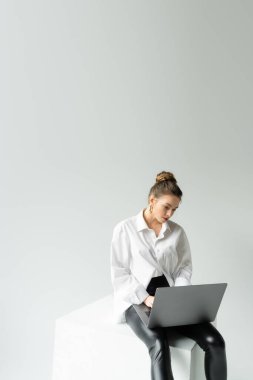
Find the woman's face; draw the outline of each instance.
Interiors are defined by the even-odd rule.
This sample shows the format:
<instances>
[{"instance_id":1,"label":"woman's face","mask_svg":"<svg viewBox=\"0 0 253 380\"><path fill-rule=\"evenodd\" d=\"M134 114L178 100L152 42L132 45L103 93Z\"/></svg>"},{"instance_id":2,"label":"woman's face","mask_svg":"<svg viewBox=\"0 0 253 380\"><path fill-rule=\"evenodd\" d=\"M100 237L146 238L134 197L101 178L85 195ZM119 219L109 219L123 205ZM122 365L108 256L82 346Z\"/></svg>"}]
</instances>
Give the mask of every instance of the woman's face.
<instances>
[{"instance_id":1,"label":"woman's face","mask_svg":"<svg viewBox=\"0 0 253 380\"><path fill-rule=\"evenodd\" d=\"M164 223L167 219L171 218L174 213L179 206L180 202L180 198L174 195L164 195L158 198L154 198L150 199L151 202L153 206L153 215L160 223Z\"/></svg>"}]
</instances>

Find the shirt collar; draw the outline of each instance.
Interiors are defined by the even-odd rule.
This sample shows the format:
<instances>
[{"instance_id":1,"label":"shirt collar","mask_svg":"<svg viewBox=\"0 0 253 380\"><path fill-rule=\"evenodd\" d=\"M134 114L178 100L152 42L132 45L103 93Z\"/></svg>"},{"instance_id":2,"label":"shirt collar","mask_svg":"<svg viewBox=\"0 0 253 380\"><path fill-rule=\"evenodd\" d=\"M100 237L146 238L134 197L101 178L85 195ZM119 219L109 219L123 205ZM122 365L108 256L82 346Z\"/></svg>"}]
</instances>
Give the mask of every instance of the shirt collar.
<instances>
[{"instance_id":1,"label":"shirt collar","mask_svg":"<svg viewBox=\"0 0 253 380\"><path fill-rule=\"evenodd\" d=\"M146 208L142 208L138 213L136 216L136 219L135 219L137 231L140 231L144 229L149 229L149 228L144 218L143 213L145 209ZM170 232L171 230L171 229L169 225L169 220L168 220L163 223L162 228L164 228L164 231L168 229ZM164 227L165 224L165 229Z\"/></svg>"}]
</instances>

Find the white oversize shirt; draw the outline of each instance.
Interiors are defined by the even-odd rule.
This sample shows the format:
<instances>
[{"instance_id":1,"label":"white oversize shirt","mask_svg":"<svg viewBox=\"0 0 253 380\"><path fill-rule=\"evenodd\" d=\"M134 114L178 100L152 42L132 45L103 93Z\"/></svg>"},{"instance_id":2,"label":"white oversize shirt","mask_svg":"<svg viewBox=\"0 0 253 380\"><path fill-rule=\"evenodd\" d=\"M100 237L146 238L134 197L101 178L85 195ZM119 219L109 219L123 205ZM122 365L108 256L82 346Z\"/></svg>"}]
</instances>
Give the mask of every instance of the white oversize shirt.
<instances>
[{"instance_id":1,"label":"white oversize shirt","mask_svg":"<svg viewBox=\"0 0 253 380\"><path fill-rule=\"evenodd\" d=\"M126 323L125 310L133 304L141 304L149 294L146 290L151 278L164 274L170 286L174 286L191 285L192 265L190 246L184 229L178 224L170 220L163 222L158 238L153 229L149 228L143 216L144 208L136 215L125 219L116 224L113 231L110 249L110 260L111 278L113 289L113 319L115 323Z\"/></svg>"}]
</instances>

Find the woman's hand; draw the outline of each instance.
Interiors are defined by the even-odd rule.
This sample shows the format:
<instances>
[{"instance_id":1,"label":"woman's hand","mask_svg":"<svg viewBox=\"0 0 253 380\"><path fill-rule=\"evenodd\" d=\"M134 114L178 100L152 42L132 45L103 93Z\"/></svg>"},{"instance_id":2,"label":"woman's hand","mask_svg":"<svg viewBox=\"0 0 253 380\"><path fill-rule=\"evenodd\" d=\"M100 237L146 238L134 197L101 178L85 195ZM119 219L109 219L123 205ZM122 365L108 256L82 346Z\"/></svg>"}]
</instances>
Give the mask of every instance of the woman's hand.
<instances>
[{"instance_id":1,"label":"woman's hand","mask_svg":"<svg viewBox=\"0 0 253 380\"><path fill-rule=\"evenodd\" d=\"M147 304L147 306L152 308L154 300L155 297L153 296L149 296L143 301L146 306Z\"/></svg>"}]
</instances>

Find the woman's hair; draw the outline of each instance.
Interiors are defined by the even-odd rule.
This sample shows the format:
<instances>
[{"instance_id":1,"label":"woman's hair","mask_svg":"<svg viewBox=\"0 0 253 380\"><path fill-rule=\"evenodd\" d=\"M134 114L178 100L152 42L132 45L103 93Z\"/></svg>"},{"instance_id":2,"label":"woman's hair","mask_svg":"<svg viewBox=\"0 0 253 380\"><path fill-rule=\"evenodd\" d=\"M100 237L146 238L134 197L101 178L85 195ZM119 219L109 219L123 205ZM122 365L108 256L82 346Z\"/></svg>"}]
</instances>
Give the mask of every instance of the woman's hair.
<instances>
[{"instance_id":1,"label":"woman's hair","mask_svg":"<svg viewBox=\"0 0 253 380\"><path fill-rule=\"evenodd\" d=\"M156 175L156 182L151 188L149 192L148 199L153 194L157 199L161 196L169 194L174 195L181 199L181 198L183 194L181 190L177 184L177 181L173 174L174 173L163 171Z\"/></svg>"}]
</instances>

